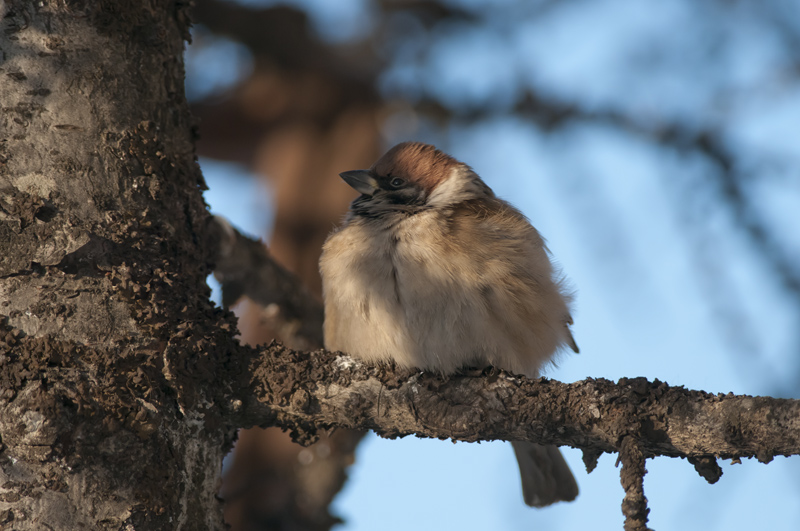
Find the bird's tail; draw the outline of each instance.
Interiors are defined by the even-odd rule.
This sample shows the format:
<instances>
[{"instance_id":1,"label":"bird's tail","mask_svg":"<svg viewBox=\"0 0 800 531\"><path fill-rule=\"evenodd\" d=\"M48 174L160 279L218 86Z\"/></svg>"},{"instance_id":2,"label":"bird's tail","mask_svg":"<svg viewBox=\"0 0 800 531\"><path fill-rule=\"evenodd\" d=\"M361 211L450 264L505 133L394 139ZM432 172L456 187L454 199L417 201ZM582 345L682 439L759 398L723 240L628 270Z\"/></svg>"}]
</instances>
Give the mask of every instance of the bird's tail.
<instances>
[{"instance_id":1,"label":"bird's tail","mask_svg":"<svg viewBox=\"0 0 800 531\"><path fill-rule=\"evenodd\" d=\"M526 442L511 442L516 455L520 470L524 500L527 505L535 507L544 507L559 501L571 501L575 499L579 492L577 483L562 455L558 448L553 445L542 445Z\"/></svg>"}]
</instances>

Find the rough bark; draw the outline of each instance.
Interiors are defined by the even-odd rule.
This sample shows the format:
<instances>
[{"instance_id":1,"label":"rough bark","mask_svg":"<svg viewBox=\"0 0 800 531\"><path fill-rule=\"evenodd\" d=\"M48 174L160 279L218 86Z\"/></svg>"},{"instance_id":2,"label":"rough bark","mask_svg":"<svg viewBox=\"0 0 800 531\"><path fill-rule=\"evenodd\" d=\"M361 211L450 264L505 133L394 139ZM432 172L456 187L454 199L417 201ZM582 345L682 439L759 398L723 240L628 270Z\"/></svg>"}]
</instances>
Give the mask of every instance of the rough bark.
<instances>
[{"instance_id":1,"label":"rough bark","mask_svg":"<svg viewBox=\"0 0 800 531\"><path fill-rule=\"evenodd\" d=\"M367 367L339 353L291 351L276 343L262 350L251 366L252 384L241 397L248 401L240 412L243 425L266 423L283 427L302 445L315 442L318 431L336 428L371 429L383 437L394 438L410 435L471 442L485 440L527 440L582 448L588 471L592 470L603 452L618 452L624 496L622 503L626 531L647 531L648 508L643 486L646 458L659 455L686 458L709 483L715 483L723 473L716 459L752 457L768 464L775 455L800 455L800 401L792 400L704 393L641 378L621 379L617 384L600 378L568 384L542 379L535 381L494 369L465 371L463 375L446 378L422 372L397 371L394 367Z\"/></svg>"},{"instance_id":2,"label":"rough bark","mask_svg":"<svg viewBox=\"0 0 800 531\"><path fill-rule=\"evenodd\" d=\"M193 127L183 93L183 42L188 36L188 2L160 1L6 1L0 26L0 106L0 426L0 527L15 529L221 529L221 511L215 495L221 459L233 433L197 382L227 362L226 354L214 359L202 346L216 334L223 343L235 326L209 303L205 279L209 266L201 248L207 215L200 193L203 182L194 158Z\"/></svg>"},{"instance_id":3,"label":"rough bark","mask_svg":"<svg viewBox=\"0 0 800 531\"><path fill-rule=\"evenodd\" d=\"M643 480L646 473L645 464L645 458L642 453L637 438L627 435L622 441L618 460L622 462L621 481L625 494L622 504L622 511L625 516L624 531L651 531L647 527L648 513L647 500L644 495Z\"/></svg>"},{"instance_id":4,"label":"rough bark","mask_svg":"<svg viewBox=\"0 0 800 531\"><path fill-rule=\"evenodd\" d=\"M490 440L523 440L576 447L591 453L619 452L625 439L634 437L644 458L663 456L690 458L735 458L754 457L765 464L778 454L786 456L800 454L800 400L705 393L642 378L622 379L617 383L602 379L589 379L569 384L543 378L533 380L490 368L467 370L461 375L444 377L424 372L398 370L391 366L368 367L340 353L292 351L275 342L252 356L252 383L239 394L244 405L237 414L244 425L276 424L293 431L298 442L313 441L316 430L337 427L371 429L382 436L391 438L408 435L472 442Z\"/></svg>"}]
</instances>

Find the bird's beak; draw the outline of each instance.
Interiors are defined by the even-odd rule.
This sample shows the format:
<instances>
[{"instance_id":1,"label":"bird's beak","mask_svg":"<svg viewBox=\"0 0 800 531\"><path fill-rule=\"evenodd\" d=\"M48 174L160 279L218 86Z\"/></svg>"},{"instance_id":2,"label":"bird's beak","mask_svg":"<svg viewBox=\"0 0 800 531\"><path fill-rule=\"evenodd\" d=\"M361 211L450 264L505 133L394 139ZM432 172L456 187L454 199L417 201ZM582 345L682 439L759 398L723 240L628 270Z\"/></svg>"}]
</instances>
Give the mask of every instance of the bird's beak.
<instances>
[{"instance_id":1,"label":"bird's beak","mask_svg":"<svg viewBox=\"0 0 800 531\"><path fill-rule=\"evenodd\" d=\"M377 191L379 187L378 183L368 170L352 170L340 173L340 177L349 185L360 193L371 196Z\"/></svg>"}]
</instances>

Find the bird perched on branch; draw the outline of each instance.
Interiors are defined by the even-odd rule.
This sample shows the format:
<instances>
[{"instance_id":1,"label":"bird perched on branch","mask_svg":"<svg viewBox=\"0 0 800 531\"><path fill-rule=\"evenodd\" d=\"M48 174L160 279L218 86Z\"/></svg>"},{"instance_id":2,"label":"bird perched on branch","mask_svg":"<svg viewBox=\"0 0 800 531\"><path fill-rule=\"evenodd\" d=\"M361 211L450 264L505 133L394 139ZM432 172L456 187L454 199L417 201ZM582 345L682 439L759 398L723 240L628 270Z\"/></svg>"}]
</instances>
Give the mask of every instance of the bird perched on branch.
<instances>
[{"instance_id":1,"label":"bird perched on branch","mask_svg":"<svg viewBox=\"0 0 800 531\"><path fill-rule=\"evenodd\" d=\"M425 143L408 142L394 146L369 169L342 172L341 177L361 195L353 201L343 225L326 239L320 261L325 309L324 336L326 349L344 352L370 363L393 361L399 366L452 374L462 368L493 366L535 378L541 369L563 346L579 352L569 328L571 297L551 262L542 237L520 212L497 196L469 166ZM520 467L525 503L538 507L576 498L578 485L556 446L512 442Z\"/></svg>"}]
</instances>

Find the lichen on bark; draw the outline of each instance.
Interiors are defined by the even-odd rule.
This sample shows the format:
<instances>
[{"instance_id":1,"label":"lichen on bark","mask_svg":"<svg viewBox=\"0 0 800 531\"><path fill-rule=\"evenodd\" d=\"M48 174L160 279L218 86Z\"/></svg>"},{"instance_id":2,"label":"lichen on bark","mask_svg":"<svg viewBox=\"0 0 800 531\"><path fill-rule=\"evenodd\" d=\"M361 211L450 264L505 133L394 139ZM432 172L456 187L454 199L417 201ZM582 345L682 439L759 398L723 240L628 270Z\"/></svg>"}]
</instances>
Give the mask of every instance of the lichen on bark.
<instances>
[{"instance_id":1,"label":"lichen on bark","mask_svg":"<svg viewBox=\"0 0 800 531\"><path fill-rule=\"evenodd\" d=\"M206 366L218 363L202 345L217 332L229 337L232 318L211 305L204 279L210 267L202 245L207 214L200 192L204 185L194 156L194 125L183 95L183 41L188 35L188 5L169 1L137 2L8 2L0 24L0 47L4 59L0 87L0 378L0 525L16 529L120 529L129 524L137 528L222 528L221 511L215 495L222 456L234 434L215 411L203 413L208 394L192 380L181 381L182 366L213 374ZM179 349L167 347L180 336L187 340Z\"/></svg>"}]
</instances>

